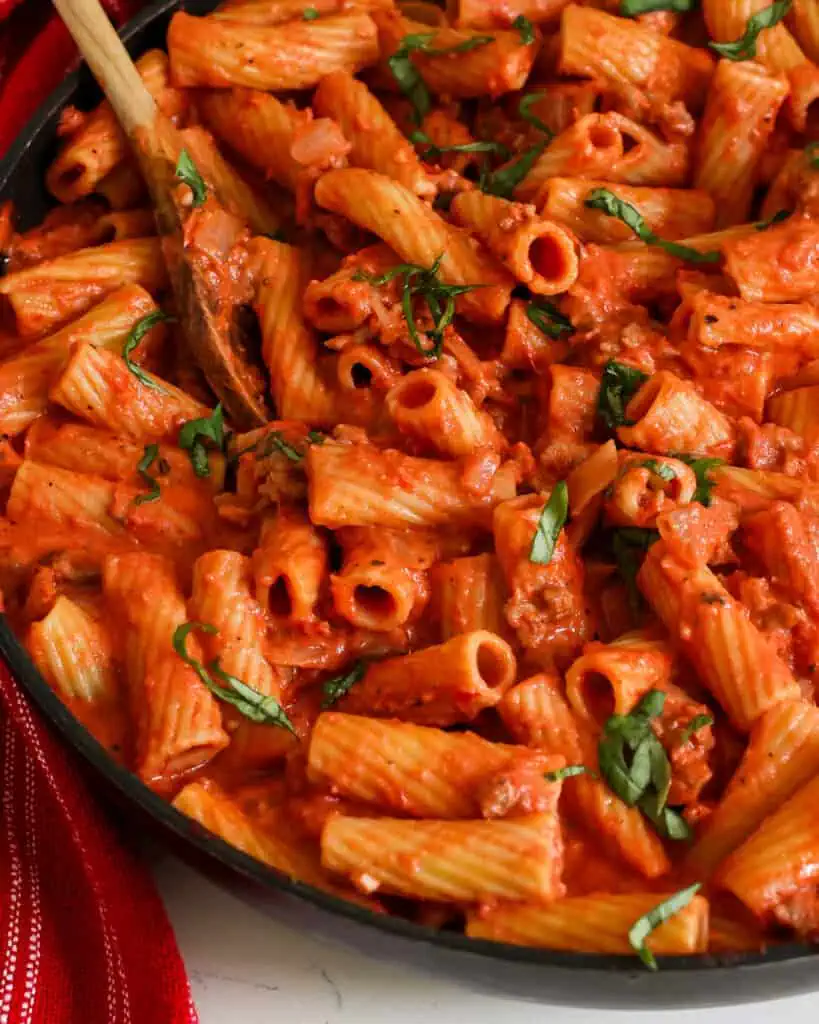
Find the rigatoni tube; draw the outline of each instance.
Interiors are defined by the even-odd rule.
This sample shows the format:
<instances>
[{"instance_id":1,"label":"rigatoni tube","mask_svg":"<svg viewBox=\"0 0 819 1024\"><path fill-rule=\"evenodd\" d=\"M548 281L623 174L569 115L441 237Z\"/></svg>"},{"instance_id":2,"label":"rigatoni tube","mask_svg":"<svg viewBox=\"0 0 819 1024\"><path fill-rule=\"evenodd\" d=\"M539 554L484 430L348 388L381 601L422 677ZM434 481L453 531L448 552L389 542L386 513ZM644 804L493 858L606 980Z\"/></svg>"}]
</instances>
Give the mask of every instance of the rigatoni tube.
<instances>
[{"instance_id":1,"label":"rigatoni tube","mask_svg":"<svg viewBox=\"0 0 819 1024\"><path fill-rule=\"evenodd\" d=\"M390 892L414 898L473 903L495 899L548 901L561 895L562 841L557 815L548 813L495 821L410 821L386 818L368 819L334 815L326 822L321 840L323 866L347 877L363 892Z\"/></svg>"},{"instance_id":2,"label":"rigatoni tube","mask_svg":"<svg viewBox=\"0 0 819 1024\"><path fill-rule=\"evenodd\" d=\"M463 192L456 196L451 205L452 216L457 223L475 232L500 261L513 273L518 281L527 285L535 294L552 295L566 291L576 280L578 273L578 258L576 241L570 232L563 226L537 216L532 208L475 190Z\"/></svg>"},{"instance_id":3,"label":"rigatoni tube","mask_svg":"<svg viewBox=\"0 0 819 1024\"><path fill-rule=\"evenodd\" d=\"M486 630L457 635L443 644L426 648L410 654L370 664L362 680L352 688L341 706L344 711L382 716L392 716L419 724L443 726L472 720L483 708L494 707L515 680L516 660L511 647L500 637Z\"/></svg>"}]
</instances>

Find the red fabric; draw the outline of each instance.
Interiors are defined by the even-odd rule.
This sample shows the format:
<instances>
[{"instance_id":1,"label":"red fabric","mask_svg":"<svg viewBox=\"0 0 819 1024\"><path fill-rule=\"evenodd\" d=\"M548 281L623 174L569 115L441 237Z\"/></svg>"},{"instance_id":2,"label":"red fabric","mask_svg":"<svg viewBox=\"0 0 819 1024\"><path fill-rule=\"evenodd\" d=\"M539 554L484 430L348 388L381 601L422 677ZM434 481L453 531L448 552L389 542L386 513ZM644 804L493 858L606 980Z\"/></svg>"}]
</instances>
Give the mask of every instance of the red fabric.
<instances>
[{"instance_id":1,"label":"red fabric","mask_svg":"<svg viewBox=\"0 0 819 1024\"><path fill-rule=\"evenodd\" d=\"M0 663L0 1021L4 1024L198 1024L185 972L168 919L146 868L134 858L96 803L70 755L44 725L5 666ZM14 12L20 0L0 0L0 42L0 156L8 147L39 104L60 81L77 56L64 28L39 0L29 0ZM108 0L105 7L118 23L140 6L138 0Z\"/></svg>"},{"instance_id":2,"label":"red fabric","mask_svg":"<svg viewBox=\"0 0 819 1024\"><path fill-rule=\"evenodd\" d=\"M38 718L4 665L0 665L0 761L2 765L2 805L0 826L0 1020L15 1024L195 1024L197 1020L182 962L163 907L146 868L131 855L94 800L66 750Z\"/></svg>"},{"instance_id":3,"label":"red fabric","mask_svg":"<svg viewBox=\"0 0 819 1024\"><path fill-rule=\"evenodd\" d=\"M67 31L48 3L41 0L29 0L21 7L21 0L0 0L0 22L8 19L6 26L0 30L0 156L6 151L41 102L60 84L65 74L76 62L76 50ZM122 24L144 5L142 0L103 0L103 5L116 25Z\"/></svg>"}]
</instances>

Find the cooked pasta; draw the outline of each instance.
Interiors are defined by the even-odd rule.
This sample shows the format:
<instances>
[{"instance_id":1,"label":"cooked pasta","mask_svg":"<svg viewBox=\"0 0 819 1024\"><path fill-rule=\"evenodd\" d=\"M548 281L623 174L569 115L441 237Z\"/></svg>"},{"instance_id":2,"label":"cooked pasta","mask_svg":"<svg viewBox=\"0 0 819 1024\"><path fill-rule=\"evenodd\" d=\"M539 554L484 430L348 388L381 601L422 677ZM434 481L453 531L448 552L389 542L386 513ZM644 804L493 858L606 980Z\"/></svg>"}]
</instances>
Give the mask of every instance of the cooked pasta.
<instances>
[{"instance_id":1,"label":"cooked pasta","mask_svg":"<svg viewBox=\"0 0 819 1024\"><path fill-rule=\"evenodd\" d=\"M460 924L469 938L580 952L653 957L753 950L784 935L819 941L817 777L819 770L819 170L814 102L819 93L819 19L809 2L754 35L762 0L710 1L628 18L618 2L395 3L391 0L227 0L210 16L172 15L167 48L141 57L138 71L180 136L177 197L190 259L201 260L233 358L266 393L271 417L249 430L221 408L187 348L164 259L173 249L155 226L146 189L109 105L66 113L46 185L63 204L38 227L7 231L7 272L0 280L0 588L4 609L46 682L109 752L182 813L273 870L379 911Z\"/></svg>"}]
</instances>

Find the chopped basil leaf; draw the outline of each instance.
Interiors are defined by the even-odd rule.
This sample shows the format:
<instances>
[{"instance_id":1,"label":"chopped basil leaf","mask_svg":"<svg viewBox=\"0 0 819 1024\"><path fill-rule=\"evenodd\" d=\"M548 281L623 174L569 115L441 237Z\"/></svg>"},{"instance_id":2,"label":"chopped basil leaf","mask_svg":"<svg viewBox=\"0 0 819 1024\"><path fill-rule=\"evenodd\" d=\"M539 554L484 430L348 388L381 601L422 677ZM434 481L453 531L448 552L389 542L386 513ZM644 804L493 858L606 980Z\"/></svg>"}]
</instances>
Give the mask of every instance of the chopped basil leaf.
<instances>
[{"instance_id":1,"label":"chopped basil leaf","mask_svg":"<svg viewBox=\"0 0 819 1024\"><path fill-rule=\"evenodd\" d=\"M294 726L279 702L273 696L266 696L237 677L226 672L220 667L218 658L208 664L208 671L227 686L223 687L209 687L219 699L231 704L248 719L260 724L276 725L296 735Z\"/></svg>"},{"instance_id":2,"label":"chopped basil leaf","mask_svg":"<svg viewBox=\"0 0 819 1024\"><path fill-rule=\"evenodd\" d=\"M610 431L614 431L617 427L631 424L626 415L626 408L635 394L648 379L648 375L634 367L614 361L609 361L603 368L597 406L597 414Z\"/></svg>"},{"instance_id":3,"label":"chopped basil leaf","mask_svg":"<svg viewBox=\"0 0 819 1024\"><path fill-rule=\"evenodd\" d=\"M568 489L565 481L560 481L555 486L540 515L532 543L529 556L529 561L537 564L546 565L551 562L559 535L566 521L568 514Z\"/></svg>"},{"instance_id":4,"label":"chopped basil leaf","mask_svg":"<svg viewBox=\"0 0 819 1024\"><path fill-rule=\"evenodd\" d=\"M424 158L430 161L435 160L444 153L492 153L504 158L508 157L510 151L503 143L489 141L477 141L468 143L438 146L421 128L410 133L409 140L415 144L420 144L427 147L424 154Z\"/></svg>"},{"instance_id":5,"label":"chopped basil leaf","mask_svg":"<svg viewBox=\"0 0 819 1024\"><path fill-rule=\"evenodd\" d=\"M325 681L322 685L323 692L322 709L326 709L348 693L352 686L362 679L366 670L366 662L358 661L349 672L341 674Z\"/></svg>"},{"instance_id":6,"label":"chopped basil leaf","mask_svg":"<svg viewBox=\"0 0 819 1024\"><path fill-rule=\"evenodd\" d=\"M625 583L632 612L636 615L640 612L642 602L636 579L646 552L651 545L660 538L657 530L638 528L623 528L612 531L612 552L620 575Z\"/></svg>"},{"instance_id":7,"label":"chopped basil leaf","mask_svg":"<svg viewBox=\"0 0 819 1024\"><path fill-rule=\"evenodd\" d=\"M433 48L426 45L414 47L423 51L426 55L435 56L464 53L472 50L495 42L495 37L491 35L476 35L461 42L451 47ZM427 38L432 38L433 33Z\"/></svg>"},{"instance_id":8,"label":"chopped basil leaf","mask_svg":"<svg viewBox=\"0 0 819 1024\"><path fill-rule=\"evenodd\" d=\"M207 196L207 188L203 178L198 171L192 159L186 150L182 148L175 170L176 177L189 187L193 195L192 207L197 207L203 205Z\"/></svg>"},{"instance_id":9,"label":"chopped basil leaf","mask_svg":"<svg viewBox=\"0 0 819 1024\"><path fill-rule=\"evenodd\" d=\"M645 944L645 940L655 929L685 908L691 901L701 887L701 883L697 883L676 893L653 908L635 922L630 929L628 935L629 942L643 963L651 970L657 970L657 964L654 955Z\"/></svg>"},{"instance_id":10,"label":"chopped basil leaf","mask_svg":"<svg viewBox=\"0 0 819 1024\"><path fill-rule=\"evenodd\" d=\"M711 504L712 497L711 493L716 484L708 475L711 469L724 465L724 460L712 457L701 457L678 453L674 457L687 464L694 471L697 485L692 500L698 502L707 507Z\"/></svg>"},{"instance_id":11,"label":"chopped basil leaf","mask_svg":"<svg viewBox=\"0 0 819 1024\"><path fill-rule=\"evenodd\" d=\"M661 479L668 482L676 479L676 474L673 468L665 463L659 463L657 460L649 459L642 462L631 464L636 468L646 468L652 473Z\"/></svg>"},{"instance_id":12,"label":"chopped basil leaf","mask_svg":"<svg viewBox=\"0 0 819 1024\"><path fill-rule=\"evenodd\" d=\"M432 103L429 91L420 73L410 57L413 52L421 52L432 56L466 52L495 41L493 36L483 35L474 36L465 40L453 47L437 49L431 46L435 32L408 35L403 38L399 47L388 59L387 63L399 89L411 102L415 122L419 124L432 108Z\"/></svg>"},{"instance_id":13,"label":"chopped basil leaf","mask_svg":"<svg viewBox=\"0 0 819 1024\"><path fill-rule=\"evenodd\" d=\"M521 42L525 45L530 45L535 42L536 35L533 24L523 15L520 15L512 21L512 27L518 30L520 34Z\"/></svg>"},{"instance_id":14,"label":"chopped basil leaf","mask_svg":"<svg viewBox=\"0 0 819 1024\"><path fill-rule=\"evenodd\" d=\"M519 115L526 121L533 125L552 139L555 134L544 121L531 112L530 108L547 94L543 92L534 92L523 96L519 101L518 110Z\"/></svg>"},{"instance_id":15,"label":"chopped basil leaf","mask_svg":"<svg viewBox=\"0 0 819 1024\"><path fill-rule=\"evenodd\" d=\"M656 817L647 812L644 807L640 807L654 825L656 830L662 837L673 841L684 842L692 839L692 833L688 824L679 812L665 805Z\"/></svg>"},{"instance_id":16,"label":"chopped basil leaf","mask_svg":"<svg viewBox=\"0 0 819 1024\"><path fill-rule=\"evenodd\" d=\"M307 7L303 13L303 20L308 21L316 20L319 16L319 11L314 7Z\"/></svg>"},{"instance_id":17,"label":"chopped basil leaf","mask_svg":"<svg viewBox=\"0 0 819 1024\"><path fill-rule=\"evenodd\" d=\"M167 461L159 455L159 447L156 443L145 446L143 456L137 464L137 471L151 490L146 493L138 495L134 500L135 505L153 502L160 498L161 493L158 481L147 472L155 460L157 460L157 474L162 475L170 471L170 467Z\"/></svg>"},{"instance_id":18,"label":"chopped basil leaf","mask_svg":"<svg viewBox=\"0 0 819 1024\"><path fill-rule=\"evenodd\" d=\"M256 459L264 459L277 451L284 455L288 460L294 463L299 463L303 461L306 455L306 451L303 452L288 442L280 431L273 431L266 435L255 445L250 446L246 451L256 449ZM305 440L307 445L314 444L323 444L327 439L325 435L318 431L310 430Z\"/></svg>"},{"instance_id":19,"label":"chopped basil leaf","mask_svg":"<svg viewBox=\"0 0 819 1024\"><path fill-rule=\"evenodd\" d=\"M651 721L661 715L665 704L666 694L658 689L646 694L630 715L613 715L605 723L598 750L600 770L609 787L629 806L637 806L652 822L659 833L671 839L685 839L690 834L687 825L678 813L666 806L671 783L671 766L665 750L651 727Z\"/></svg>"},{"instance_id":20,"label":"chopped basil leaf","mask_svg":"<svg viewBox=\"0 0 819 1024\"><path fill-rule=\"evenodd\" d=\"M719 252L701 252L691 247L660 238L647 225L643 217L635 207L618 197L607 188L595 188L585 200L585 206L599 211L608 216L618 219L628 226L645 244L662 248L670 254L681 259L698 263L714 263L719 261L721 257Z\"/></svg>"},{"instance_id":21,"label":"chopped basil leaf","mask_svg":"<svg viewBox=\"0 0 819 1024\"><path fill-rule=\"evenodd\" d=\"M813 155L819 147L819 142L813 141L806 146L804 151L812 169L819 169L819 156Z\"/></svg>"},{"instance_id":22,"label":"chopped basil leaf","mask_svg":"<svg viewBox=\"0 0 819 1024\"><path fill-rule=\"evenodd\" d=\"M260 459L270 456L274 451L278 451L286 457L290 461L296 463L302 462L304 458L304 454L286 441L280 431L273 431L265 437L263 445L257 456Z\"/></svg>"},{"instance_id":23,"label":"chopped basil leaf","mask_svg":"<svg viewBox=\"0 0 819 1024\"><path fill-rule=\"evenodd\" d=\"M432 108L432 102L429 91L418 70L409 55L410 50L406 50L402 47L388 58L388 66L400 90L412 105L416 123L420 124Z\"/></svg>"},{"instance_id":24,"label":"chopped basil leaf","mask_svg":"<svg viewBox=\"0 0 819 1024\"><path fill-rule=\"evenodd\" d=\"M710 42L709 46L721 56L733 61L743 61L753 59L757 53L757 42L759 34L764 30L773 27L783 20L792 6L792 0L776 0L776 2L752 15L747 21L744 34L740 39L727 43L720 43Z\"/></svg>"},{"instance_id":25,"label":"chopped basil leaf","mask_svg":"<svg viewBox=\"0 0 819 1024\"><path fill-rule=\"evenodd\" d=\"M793 210L782 209L766 220L756 222L754 226L757 231L762 231L767 229L774 225L787 219L793 215Z\"/></svg>"},{"instance_id":26,"label":"chopped basil leaf","mask_svg":"<svg viewBox=\"0 0 819 1024\"><path fill-rule=\"evenodd\" d=\"M527 175L547 146L548 142L543 142L523 152L511 163L492 172L482 171L479 187L483 192L503 198L512 198L514 190Z\"/></svg>"},{"instance_id":27,"label":"chopped basil leaf","mask_svg":"<svg viewBox=\"0 0 819 1024\"><path fill-rule=\"evenodd\" d=\"M569 765L559 769L545 773L544 777L547 781L552 782L561 781L566 778L587 774L596 778L596 773L584 765Z\"/></svg>"},{"instance_id":28,"label":"chopped basil leaf","mask_svg":"<svg viewBox=\"0 0 819 1024\"><path fill-rule=\"evenodd\" d=\"M292 724L278 702L273 697L267 697L238 678L223 671L219 665L217 659L210 663L206 669L202 663L187 652L186 643L188 635L193 631L200 631L213 636L219 631L211 624L196 622L186 622L175 629L172 640L172 646L179 657L194 670L204 685L219 699L234 706L239 712L252 721L282 727L295 734ZM222 687L212 679L211 673L228 685Z\"/></svg>"},{"instance_id":29,"label":"chopped basil leaf","mask_svg":"<svg viewBox=\"0 0 819 1024\"><path fill-rule=\"evenodd\" d=\"M563 334L573 332L573 326L570 320L561 314L554 304L543 298L537 298L526 304L526 314L528 319L542 332L550 338L557 339Z\"/></svg>"},{"instance_id":30,"label":"chopped basil leaf","mask_svg":"<svg viewBox=\"0 0 819 1024\"><path fill-rule=\"evenodd\" d=\"M713 717L708 714L699 714L693 718L680 735L679 741L679 745L683 745L689 741L695 732L707 726L713 725L714 721Z\"/></svg>"},{"instance_id":31,"label":"chopped basil leaf","mask_svg":"<svg viewBox=\"0 0 819 1024\"><path fill-rule=\"evenodd\" d=\"M686 13L695 9L697 5L697 0L621 0L620 11L621 16L628 17L635 17L645 14L660 11L670 11L678 13Z\"/></svg>"},{"instance_id":32,"label":"chopped basil leaf","mask_svg":"<svg viewBox=\"0 0 819 1024\"><path fill-rule=\"evenodd\" d=\"M691 837L691 831L686 821L679 812L665 805L666 798L657 793L646 793L638 802L639 809L651 822L656 832L664 838L675 841L688 841Z\"/></svg>"},{"instance_id":33,"label":"chopped basil leaf","mask_svg":"<svg viewBox=\"0 0 819 1024\"><path fill-rule=\"evenodd\" d=\"M157 324L163 322L175 322L175 318L160 310L156 310L139 319L129 331L123 346L122 356L130 372L145 386L164 393L165 389L139 366L132 361L130 357L132 352L140 343L146 334Z\"/></svg>"},{"instance_id":34,"label":"chopped basil leaf","mask_svg":"<svg viewBox=\"0 0 819 1024\"><path fill-rule=\"evenodd\" d=\"M179 447L187 451L196 476L201 477L209 476L210 472L206 443L210 443L216 450L224 451L225 437L222 406L219 402L211 415L186 422L180 429L178 440Z\"/></svg>"},{"instance_id":35,"label":"chopped basil leaf","mask_svg":"<svg viewBox=\"0 0 819 1024\"><path fill-rule=\"evenodd\" d=\"M442 353L445 329L453 322L456 309L455 298L481 287L483 285L447 285L437 277L443 257L441 253L429 269L413 264L399 264L377 278L360 270L354 276L354 280L366 281L378 287L398 278L403 278L402 285L401 305L412 342L420 354L437 359ZM417 296L424 300L434 325L424 332L434 344L431 348L425 347L414 316L413 299Z\"/></svg>"}]
</instances>

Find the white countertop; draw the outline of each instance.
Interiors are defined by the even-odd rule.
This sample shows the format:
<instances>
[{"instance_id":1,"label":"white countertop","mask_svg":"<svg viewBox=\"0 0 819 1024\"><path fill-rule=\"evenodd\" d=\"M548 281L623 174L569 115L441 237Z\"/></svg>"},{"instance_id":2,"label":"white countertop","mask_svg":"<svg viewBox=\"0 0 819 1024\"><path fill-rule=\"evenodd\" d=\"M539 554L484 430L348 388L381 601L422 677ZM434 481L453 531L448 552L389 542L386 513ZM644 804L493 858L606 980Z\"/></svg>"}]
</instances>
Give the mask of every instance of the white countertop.
<instances>
[{"instance_id":1,"label":"white countertop","mask_svg":"<svg viewBox=\"0 0 819 1024\"><path fill-rule=\"evenodd\" d=\"M512 999L472 993L457 983L427 975L420 970L371 960L359 952L332 947L244 904L169 857L162 857L156 866L156 876L186 962L202 1024L446 1024L634 1024L635 1011L574 1010L561 1007L546 1007ZM789 1024L815 1024L819 1018L819 994L730 1009L651 1013L651 1024L699 1024L770 1024L784 1020Z\"/></svg>"}]
</instances>

